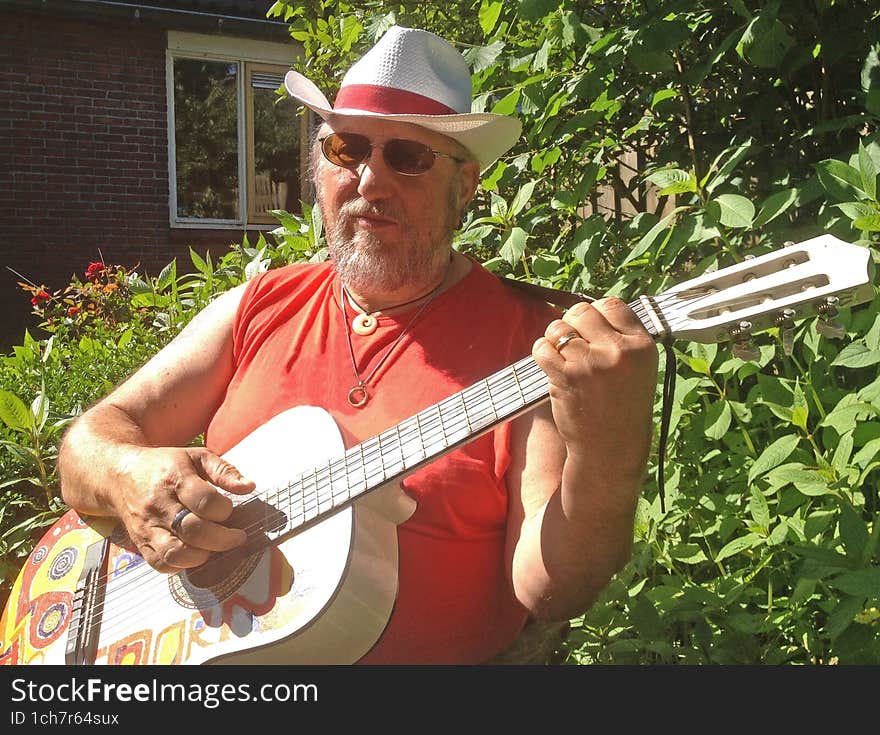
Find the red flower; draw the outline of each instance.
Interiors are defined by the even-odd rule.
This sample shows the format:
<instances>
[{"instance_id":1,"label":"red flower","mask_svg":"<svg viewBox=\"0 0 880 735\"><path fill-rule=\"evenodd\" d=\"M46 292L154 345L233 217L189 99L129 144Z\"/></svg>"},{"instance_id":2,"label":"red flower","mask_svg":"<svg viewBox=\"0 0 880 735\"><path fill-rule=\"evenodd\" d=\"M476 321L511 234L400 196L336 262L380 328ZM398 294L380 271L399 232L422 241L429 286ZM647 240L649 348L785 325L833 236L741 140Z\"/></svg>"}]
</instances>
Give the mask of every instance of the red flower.
<instances>
[{"instance_id":1,"label":"red flower","mask_svg":"<svg viewBox=\"0 0 880 735\"><path fill-rule=\"evenodd\" d=\"M67 311L68 316L75 316L78 312L79 314L80 308L77 306L71 306Z\"/></svg>"},{"instance_id":2,"label":"red flower","mask_svg":"<svg viewBox=\"0 0 880 735\"><path fill-rule=\"evenodd\" d=\"M31 300L32 305L35 307L39 306L41 303L50 299L51 295L47 292L45 290L41 290L35 294Z\"/></svg>"},{"instance_id":3,"label":"red flower","mask_svg":"<svg viewBox=\"0 0 880 735\"><path fill-rule=\"evenodd\" d=\"M85 272L86 279L92 281L96 281L104 271L106 267L104 263L100 262L91 262Z\"/></svg>"}]
</instances>

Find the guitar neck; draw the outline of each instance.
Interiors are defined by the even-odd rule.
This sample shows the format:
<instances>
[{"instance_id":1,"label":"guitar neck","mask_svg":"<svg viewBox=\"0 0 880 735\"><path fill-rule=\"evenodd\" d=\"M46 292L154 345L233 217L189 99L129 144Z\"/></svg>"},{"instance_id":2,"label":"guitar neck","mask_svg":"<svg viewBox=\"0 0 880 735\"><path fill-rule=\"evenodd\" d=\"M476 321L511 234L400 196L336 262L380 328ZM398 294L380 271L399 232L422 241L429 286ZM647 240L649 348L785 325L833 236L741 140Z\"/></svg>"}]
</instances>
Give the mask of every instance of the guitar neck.
<instances>
[{"instance_id":1,"label":"guitar neck","mask_svg":"<svg viewBox=\"0 0 880 735\"><path fill-rule=\"evenodd\" d=\"M285 524L275 523L267 535L272 541L306 527L347 506L370 491L402 478L427 463L522 413L549 397L547 378L532 357L528 357L423 410L393 427L350 448L341 456L337 456L297 477L291 484L268 495L264 500L285 515Z\"/></svg>"},{"instance_id":2,"label":"guitar neck","mask_svg":"<svg viewBox=\"0 0 880 735\"><path fill-rule=\"evenodd\" d=\"M752 334L775 327L787 330L794 320L816 316L832 319L838 309L873 299L873 258L868 248L846 243L827 233L744 261L717 271L704 273L657 295L639 297L628 305L655 341L684 340L711 343L733 340L743 345ZM298 477L287 486L267 491L260 499L267 515L262 529L273 542L344 507L370 491L400 479L425 464L539 404L549 397L548 379L531 356L524 359L447 398ZM539 298L553 298L551 290L538 287Z\"/></svg>"},{"instance_id":3,"label":"guitar neck","mask_svg":"<svg viewBox=\"0 0 880 735\"><path fill-rule=\"evenodd\" d=\"M549 385L545 374L532 357L528 356L414 415L393 427L350 448L343 454L298 476L289 485L269 492L262 500L277 510L272 528L263 530L271 541L279 540L294 531L302 529L347 506L369 492L393 481L398 481L422 466L527 411L549 398ZM640 300L630 304L652 334L656 334L649 312Z\"/></svg>"}]
</instances>

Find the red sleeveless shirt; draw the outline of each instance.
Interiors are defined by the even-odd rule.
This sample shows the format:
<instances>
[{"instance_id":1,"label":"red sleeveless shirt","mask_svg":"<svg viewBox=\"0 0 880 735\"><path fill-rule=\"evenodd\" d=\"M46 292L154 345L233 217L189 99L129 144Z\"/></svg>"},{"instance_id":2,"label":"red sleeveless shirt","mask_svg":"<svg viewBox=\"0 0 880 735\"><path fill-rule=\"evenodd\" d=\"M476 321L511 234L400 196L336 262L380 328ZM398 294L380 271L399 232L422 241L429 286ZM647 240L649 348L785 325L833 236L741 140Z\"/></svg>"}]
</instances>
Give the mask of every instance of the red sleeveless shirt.
<instances>
[{"instance_id":1,"label":"red sleeveless shirt","mask_svg":"<svg viewBox=\"0 0 880 735\"><path fill-rule=\"evenodd\" d=\"M557 314L550 306L517 293L475 262L467 276L429 303L369 381L370 401L360 409L351 406L346 397L358 380L354 373L340 301L340 283L330 263L292 265L262 273L248 283L233 328L235 371L224 400L207 428L206 445L221 455L278 412L297 405L321 406L335 418L347 447L361 442L528 355L535 340ZM400 562L398 599L385 633L361 663L459 664L480 663L503 649L515 638L526 619L526 612L513 596L505 560L507 497L505 474L509 464L510 425L505 424L414 472L402 484L419 505L413 516L398 528ZM366 378L416 314L413 310L393 317L378 316L378 329L367 337L350 332L359 375Z\"/></svg>"}]
</instances>

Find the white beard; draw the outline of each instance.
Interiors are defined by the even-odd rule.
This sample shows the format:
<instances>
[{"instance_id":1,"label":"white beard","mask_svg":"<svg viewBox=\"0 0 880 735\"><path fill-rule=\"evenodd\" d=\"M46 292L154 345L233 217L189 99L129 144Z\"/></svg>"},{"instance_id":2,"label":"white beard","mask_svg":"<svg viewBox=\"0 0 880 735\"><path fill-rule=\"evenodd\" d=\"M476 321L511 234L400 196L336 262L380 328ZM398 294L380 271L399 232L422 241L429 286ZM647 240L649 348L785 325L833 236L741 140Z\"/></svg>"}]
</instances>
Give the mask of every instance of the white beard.
<instances>
[{"instance_id":1,"label":"white beard","mask_svg":"<svg viewBox=\"0 0 880 735\"><path fill-rule=\"evenodd\" d=\"M440 232L417 231L401 219L398 212L385 212L404 225L401 229L412 233L413 240L402 247L386 245L372 233L354 229L350 224L354 216L370 212L381 213L377 208L371 207L360 200L346 203L326 231L329 252L336 269L344 283L356 292L367 293L378 291L392 292L412 288L420 288L434 281L444 272L448 262L455 222L451 220L455 211L454 200L450 191L449 215ZM430 244L417 242L419 238L428 239ZM324 209L319 196L318 204Z\"/></svg>"}]
</instances>

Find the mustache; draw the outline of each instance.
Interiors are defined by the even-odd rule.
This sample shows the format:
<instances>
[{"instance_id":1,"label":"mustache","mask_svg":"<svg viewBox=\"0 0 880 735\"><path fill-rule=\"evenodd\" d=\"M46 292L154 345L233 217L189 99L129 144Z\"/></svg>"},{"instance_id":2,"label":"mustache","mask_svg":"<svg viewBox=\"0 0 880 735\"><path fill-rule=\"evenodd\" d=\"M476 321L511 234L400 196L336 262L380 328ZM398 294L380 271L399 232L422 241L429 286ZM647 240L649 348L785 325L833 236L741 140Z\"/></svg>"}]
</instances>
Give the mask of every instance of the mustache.
<instances>
[{"instance_id":1,"label":"mustache","mask_svg":"<svg viewBox=\"0 0 880 735\"><path fill-rule=\"evenodd\" d=\"M372 204L361 199L347 202L340 206L338 216L345 219L362 216L372 216L389 218L399 222L403 221L403 215L397 207L387 205L379 206Z\"/></svg>"}]
</instances>

